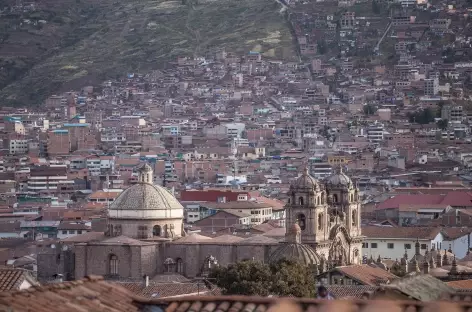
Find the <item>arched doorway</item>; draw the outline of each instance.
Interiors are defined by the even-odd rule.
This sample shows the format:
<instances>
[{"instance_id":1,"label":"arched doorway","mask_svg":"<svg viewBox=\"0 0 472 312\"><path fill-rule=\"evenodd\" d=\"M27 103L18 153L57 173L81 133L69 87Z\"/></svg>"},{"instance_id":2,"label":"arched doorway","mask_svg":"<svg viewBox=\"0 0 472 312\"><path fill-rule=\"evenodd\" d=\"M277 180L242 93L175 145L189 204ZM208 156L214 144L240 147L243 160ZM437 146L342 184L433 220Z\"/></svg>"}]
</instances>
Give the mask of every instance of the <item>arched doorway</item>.
<instances>
[{"instance_id":1,"label":"arched doorway","mask_svg":"<svg viewBox=\"0 0 472 312\"><path fill-rule=\"evenodd\" d=\"M159 225L155 225L153 228L153 237L157 237L161 236L161 227Z\"/></svg>"}]
</instances>

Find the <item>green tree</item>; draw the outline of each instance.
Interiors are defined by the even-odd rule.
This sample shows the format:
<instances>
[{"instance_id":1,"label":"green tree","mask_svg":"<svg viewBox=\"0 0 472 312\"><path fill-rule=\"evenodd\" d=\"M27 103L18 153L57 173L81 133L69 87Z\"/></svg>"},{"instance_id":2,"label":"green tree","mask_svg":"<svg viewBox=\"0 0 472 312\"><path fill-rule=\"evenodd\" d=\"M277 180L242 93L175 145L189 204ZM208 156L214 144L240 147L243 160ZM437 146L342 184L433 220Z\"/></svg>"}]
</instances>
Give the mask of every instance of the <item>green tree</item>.
<instances>
[{"instance_id":1,"label":"green tree","mask_svg":"<svg viewBox=\"0 0 472 312\"><path fill-rule=\"evenodd\" d=\"M224 294L231 295L249 295L268 296L270 293L272 282L271 272L269 266L258 261L249 261L238 262L225 267L221 266L215 267L210 271L209 277L214 279L217 286L221 288Z\"/></svg>"},{"instance_id":2,"label":"green tree","mask_svg":"<svg viewBox=\"0 0 472 312\"><path fill-rule=\"evenodd\" d=\"M437 122L437 126L442 130L446 130L448 126L448 120L446 119L442 119Z\"/></svg>"},{"instance_id":3,"label":"green tree","mask_svg":"<svg viewBox=\"0 0 472 312\"><path fill-rule=\"evenodd\" d=\"M427 124L434 121L435 115L433 111L429 108L428 108L412 113L408 113L407 115L411 123Z\"/></svg>"},{"instance_id":4,"label":"green tree","mask_svg":"<svg viewBox=\"0 0 472 312\"><path fill-rule=\"evenodd\" d=\"M310 268L300 263L284 260L269 265L258 261L249 260L231 264L226 267L216 267L211 270L209 277L215 279L215 284L222 289L223 293L229 295L251 295L266 296L270 295L283 296L310 297L315 297L315 282L314 275Z\"/></svg>"},{"instance_id":5,"label":"green tree","mask_svg":"<svg viewBox=\"0 0 472 312\"><path fill-rule=\"evenodd\" d=\"M377 107L373 105L369 104L365 105L364 104L363 111L366 116L367 115L374 115L377 110Z\"/></svg>"},{"instance_id":6,"label":"green tree","mask_svg":"<svg viewBox=\"0 0 472 312\"><path fill-rule=\"evenodd\" d=\"M310 268L300 263L283 260L269 266L272 273L272 293L281 296L310 297L314 297L316 292L315 289L315 280L314 275Z\"/></svg>"}]
</instances>

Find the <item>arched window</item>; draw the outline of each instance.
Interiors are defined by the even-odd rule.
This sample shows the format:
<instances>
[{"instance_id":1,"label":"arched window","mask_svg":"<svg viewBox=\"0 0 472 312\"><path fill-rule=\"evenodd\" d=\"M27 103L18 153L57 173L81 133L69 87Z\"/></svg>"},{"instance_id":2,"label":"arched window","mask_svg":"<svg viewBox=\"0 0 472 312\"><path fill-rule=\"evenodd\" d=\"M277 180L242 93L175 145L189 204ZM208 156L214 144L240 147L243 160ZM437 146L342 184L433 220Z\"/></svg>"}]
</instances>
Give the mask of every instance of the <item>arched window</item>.
<instances>
[{"instance_id":1,"label":"arched window","mask_svg":"<svg viewBox=\"0 0 472 312\"><path fill-rule=\"evenodd\" d=\"M333 203L338 203L338 198L337 194L333 194Z\"/></svg>"},{"instance_id":2,"label":"arched window","mask_svg":"<svg viewBox=\"0 0 472 312\"><path fill-rule=\"evenodd\" d=\"M304 205L304 198L303 197L299 197L299 205Z\"/></svg>"},{"instance_id":3,"label":"arched window","mask_svg":"<svg viewBox=\"0 0 472 312\"><path fill-rule=\"evenodd\" d=\"M116 255L112 254L109 257L109 274L112 275L118 275L119 273L119 265L118 258Z\"/></svg>"},{"instance_id":4,"label":"arched window","mask_svg":"<svg viewBox=\"0 0 472 312\"><path fill-rule=\"evenodd\" d=\"M159 225L155 225L153 228L153 234L154 238L156 235L157 237L161 236L161 227Z\"/></svg>"},{"instance_id":5,"label":"arched window","mask_svg":"<svg viewBox=\"0 0 472 312\"><path fill-rule=\"evenodd\" d=\"M324 205L325 203L325 195L323 192L321 195L321 205Z\"/></svg>"},{"instance_id":6,"label":"arched window","mask_svg":"<svg viewBox=\"0 0 472 312\"><path fill-rule=\"evenodd\" d=\"M317 196L316 200L316 204L319 205L320 205L320 196Z\"/></svg>"},{"instance_id":7,"label":"arched window","mask_svg":"<svg viewBox=\"0 0 472 312\"><path fill-rule=\"evenodd\" d=\"M353 226L357 226L357 211L354 209L352 212L352 224Z\"/></svg>"},{"instance_id":8,"label":"arched window","mask_svg":"<svg viewBox=\"0 0 472 312\"><path fill-rule=\"evenodd\" d=\"M298 225L300 226L301 230L305 230L306 226L306 218L304 214L299 214L297 218Z\"/></svg>"},{"instance_id":9,"label":"arched window","mask_svg":"<svg viewBox=\"0 0 472 312\"><path fill-rule=\"evenodd\" d=\"M200 274L202 276L208 276L209 273L213 267L218 265L218 261L217 260L214 256L210 255L206 257L203 263Z\"/></svg>"},{"instance_id":10,"label":"arched window","mask_svg":"<svg viewBox=\"0 0 472 312\"><path fill-rule=\"evenodd\" d=\"M318 229L321 230L323 229L323 213L319 213L318 216Z\"/></svg>"},{"instance_id":11,"label":"arched window","mask_svg":"<svg viewBox=\"0 0 472 312\"><path fill-rule=\"evenodd\" d=\"M175 272L175 265L176 265L175 261L171 258L167 258L164 262L165 271L166 273L170 273Z\"/></svg>"},{"instance_id":12,"label":"arched window","mask_svg":"<svg viewBox=\"0 0 472 312\"><path fill-rule=\"evenodd\" d=\"M182 274L183 272L183 260L180 258L178 258L176 262L176 269L177 273L178 273Z\"/></svg>"}]
</instances>

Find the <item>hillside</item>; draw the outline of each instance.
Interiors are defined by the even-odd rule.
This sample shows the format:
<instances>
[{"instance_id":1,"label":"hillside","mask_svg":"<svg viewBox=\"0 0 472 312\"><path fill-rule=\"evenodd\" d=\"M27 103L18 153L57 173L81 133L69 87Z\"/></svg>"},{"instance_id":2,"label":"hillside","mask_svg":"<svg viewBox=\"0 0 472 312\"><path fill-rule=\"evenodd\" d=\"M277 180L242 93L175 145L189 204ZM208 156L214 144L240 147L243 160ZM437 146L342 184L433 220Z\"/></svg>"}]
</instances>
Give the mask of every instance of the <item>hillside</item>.
<instances>
[{"instance_id":1,"label":"hillside","mask_svg":"<svg viewBox=\"0 0 472 312\"><path fill-rule=\"evenodd\" d=\"M100 0L69 0L59 2L55 0L39 0L33 10L29 7L14 7L10 0L0 0L0 8L4 8L0 20L0 101L7 104L30 105L41 103L46 96L58 91L65 91L86 84L91 84L132 71L144 71L161 66L179 56L203 55L209 48L225 47L227 51L244 52L257 49L269 56L293 60L295 54L291 34L280 5L274 0L182 0L177 1L149 0ZM11 5L6 9L5 4Z\"/></svg>"}]
</instances>

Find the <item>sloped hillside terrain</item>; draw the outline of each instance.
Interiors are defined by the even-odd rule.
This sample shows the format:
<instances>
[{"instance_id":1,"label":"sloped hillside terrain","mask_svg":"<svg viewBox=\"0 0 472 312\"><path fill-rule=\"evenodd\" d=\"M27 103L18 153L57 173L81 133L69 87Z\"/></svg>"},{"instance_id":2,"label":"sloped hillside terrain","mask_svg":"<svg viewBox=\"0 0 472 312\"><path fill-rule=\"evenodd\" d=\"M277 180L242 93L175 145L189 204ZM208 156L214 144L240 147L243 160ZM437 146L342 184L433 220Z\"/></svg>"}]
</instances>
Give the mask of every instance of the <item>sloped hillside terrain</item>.
<instances>
[{"instance_id":1,"label":"sloped hillside terrain","mask_svg":"<svg viewBox=\"0 0 472 312\"><path fill-rule=\"evenodd\" d=\"M293 60L295 54L290 31L279 3L274 0L184 0L175 1L153 0L60 0L40 0L26 3L18 0L0 0L0 100L5 104L28 105L40 104L48 95L58 91L65 91L85 85L97 83L107 78L120 76L132 71L144 72L150 69L159 67L178 56L204 55L210 48L225 47L227 51L242 53L252 50L264 52L266 56Z\"/></svg>"}]
</instances>

